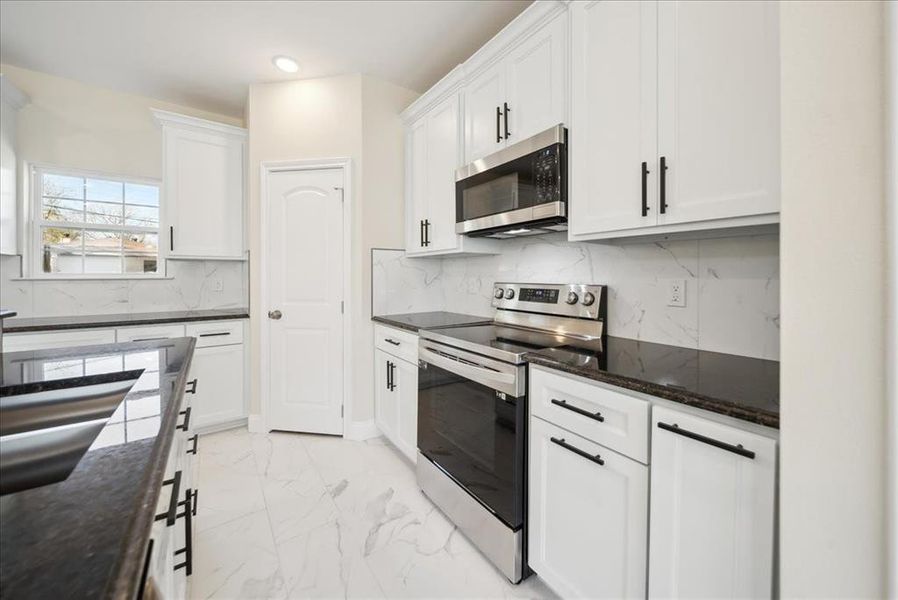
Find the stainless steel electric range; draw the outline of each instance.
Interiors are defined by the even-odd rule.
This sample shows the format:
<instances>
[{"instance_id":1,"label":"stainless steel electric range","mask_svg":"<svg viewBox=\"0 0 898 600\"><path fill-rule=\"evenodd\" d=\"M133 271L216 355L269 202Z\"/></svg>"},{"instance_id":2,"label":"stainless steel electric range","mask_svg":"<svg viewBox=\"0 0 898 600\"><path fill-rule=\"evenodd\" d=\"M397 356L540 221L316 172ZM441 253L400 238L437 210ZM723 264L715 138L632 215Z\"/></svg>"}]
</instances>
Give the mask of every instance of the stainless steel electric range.
<instances>
[{"instance_id":1,"label":"stainless steel electric range","mask_svg":"<svg viewBox=\"0 0 898 600\"><path fill-rule=\"evenodd\" d=\"M577 284L532 284L496 283L492 305L497 309L492 324L419 331L418 444L417 479L422 490L511 582L518 583L526 574L526 470L527 374L525 354L530 351L567 345L576 339L600 339L604 334L607 301L605 286Z\"/></svg>"}]
</instances>

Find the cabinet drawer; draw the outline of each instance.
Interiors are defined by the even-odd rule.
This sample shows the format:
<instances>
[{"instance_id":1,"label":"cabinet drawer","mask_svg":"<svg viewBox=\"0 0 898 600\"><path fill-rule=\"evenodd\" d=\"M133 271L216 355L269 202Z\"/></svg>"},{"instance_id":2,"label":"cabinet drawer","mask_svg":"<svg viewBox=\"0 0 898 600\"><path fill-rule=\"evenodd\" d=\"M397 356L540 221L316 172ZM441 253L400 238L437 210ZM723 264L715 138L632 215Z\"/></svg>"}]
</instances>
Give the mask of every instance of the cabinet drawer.
<instances>
[{"instance_id":1,"label":"cabinet drawer","mask_svg":"<svg viewBox=\"0 0 898 600\"><path fill-rule=\"evenodd\" d=\"M649 406L648 402L603 387L560 375L531 366L530 371L530 399L531 413L592 441L603 445L642 463L648 464L648 446Z\"/></svg>"},{"instance_id":2,"label":"cabinet drawer","mask_svg":"<svg viewBox=\"0 0 898 600\"><path fill-rule=\"evenodd\" d=\"M184 337L185 333L185 328L183 324L168 324L164 325L140 326L134 327L118 328L116 332L117 343L156 340Z\"/></svg>"},{"instance_id":3,"label":"cabinet drawer","mask_svg":"<svg viewBox=\"0 0 898 600\"><path fill-rule=\"evenodd\" d=\"M3 338L3 352L9 352L27 351L116 343L115 329L85 329L56 332L25 333L17 334L6 334Z\"/></svg>"},{"instance_id":4,"label":"cabinet drawer","mask_svg":"<svg viewBox=\"0 0 898 600\"><path fill-rule=\"evenodd\" d=\"M417 365L418 357L418 336L414 333L403 331L393 328L381 325L375 325L374 331L375 339L375 347L398 358L405 360Z\"/></svg>"},{"instance_id":5,"label":"cabinet drawer","mask_svg":"<svg viewBox=\"0 0 898 600\"><path fill-rule=\"evenodd\" d=\"M190 323L186 325L186 335L190 337L197 337L196 347L218 346L243 343L244 337L244 321L210 321L212 322Z\"/></svg>"}]
</instances>

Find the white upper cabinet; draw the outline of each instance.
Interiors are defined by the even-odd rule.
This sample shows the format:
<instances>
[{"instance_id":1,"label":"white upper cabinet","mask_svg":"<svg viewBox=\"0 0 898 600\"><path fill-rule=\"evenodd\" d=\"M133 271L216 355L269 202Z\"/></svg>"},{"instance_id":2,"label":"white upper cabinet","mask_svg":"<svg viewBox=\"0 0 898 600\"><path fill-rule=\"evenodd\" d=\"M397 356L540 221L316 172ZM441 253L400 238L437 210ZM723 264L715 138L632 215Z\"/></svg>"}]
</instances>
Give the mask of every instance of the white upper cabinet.
<instances>
[{"instance_id":1,"label":"white upper cabinet","mask_svg":"<svg viewBox=\"0 0 898 600\"><path fill-rule=\"evenodd\" d=\"M556 2L536 3L480 50L466 66L470 76L465 87L465 164L566 121L567 93L567 11Z\"/></svg>"},{"instance_id":2,"label":"white upper cabinet","mask_svg":"<svg viewBox=\"0 0 898 600\"><path fill-rule=\"evenodd\" d=\"M666 158L666 209L659 214L659 223L672 224L779 212L779 48L778 5L774 2L744 0L718 3L699 1L660 2L658 6L659 58L658 82L659 102L658 155Z\"/></svg>"},{"instance_id":3,"label":"white upper cabinet","mask_svg":"<svg viewBox=\"0 0 898 600\"><path fill-rule=\"evenodd\" d=\"M5 77L0 74L0 102L2 102L0 133L0 254L12 255L18 253L17 232L17 169L16 146L16 122L18 110L24 107L29 101L28 97L19 90Z\"/></svg>"},{"instance_id":4,"label":"white upper cabinet","mask_svg":"<svg viewBox=\"0 0 898 600\"><path fill-rule=\"evenodd\" d=\"M657 5L653 2L605 1L577 2L572 5L572 125L568 136L573 149L571 155L570 208L569 232L571 237L643 227L654 223L655 208L649 204L657 189L653 175L656 168L656 85Z\"/></svg>"},{"instance_id":5,"label":"white upper cabinet","mask_svg":"<svg viewBox=\"0 0 898 600\"><path fill-rule=\"evenodd\" d=\"M193 258L238 259L244 258L244 207L245 191L244 187L246 131L240 128L156 110L154 114L163 127L164 168L163 181L163 228L162 237L167 256L171 258Z\"/></svg>"},{"instance_id":6,"label":"white upper cabinet","mask_svg":"<svg viewBox=\"0 0 898 600\"><path fill-rule=\"evenodd\" d=\"M675 410L655 406L653 410L649 558L649 598L765 598L772 597L775 533L776 440Z\"/></svg>"},{"instance_id":7,"label":"white upper cabinet","mask_svg":"<svg viewBox=\"0 0 898 600\"><path fill-rule=\"evenodd\" d=\"M569 238L579 240L671 233L778 222L779 205L779 125L778 8L775 2L633 2L602 0L572 3L571 163Z\"/></svg>"}]
</instances>

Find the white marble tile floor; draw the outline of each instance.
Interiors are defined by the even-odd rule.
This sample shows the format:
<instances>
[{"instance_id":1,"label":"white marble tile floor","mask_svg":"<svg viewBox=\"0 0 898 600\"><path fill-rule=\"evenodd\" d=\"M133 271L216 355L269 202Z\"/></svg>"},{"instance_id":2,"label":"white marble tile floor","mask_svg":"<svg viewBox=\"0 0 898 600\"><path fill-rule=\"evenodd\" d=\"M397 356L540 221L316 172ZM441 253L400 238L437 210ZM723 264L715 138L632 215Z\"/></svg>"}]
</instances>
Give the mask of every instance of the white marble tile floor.
<instances>
[{"instance_id":1,"label":"white marble tile floor","mask_svg":"<svg viewBox=\"0 0 898 600\"><path fill-rule=\"evenodd\" d=\"M382 438L357 443L337 437L286 433L252 434L240 429L200 437L198 470L199 506L191 597L196 598L244 599L259 598L445 598L472 599L505 598L557 598L535 575L514 587L492 566L417 488L412 465Z\"/></svg>"}]
</instances>

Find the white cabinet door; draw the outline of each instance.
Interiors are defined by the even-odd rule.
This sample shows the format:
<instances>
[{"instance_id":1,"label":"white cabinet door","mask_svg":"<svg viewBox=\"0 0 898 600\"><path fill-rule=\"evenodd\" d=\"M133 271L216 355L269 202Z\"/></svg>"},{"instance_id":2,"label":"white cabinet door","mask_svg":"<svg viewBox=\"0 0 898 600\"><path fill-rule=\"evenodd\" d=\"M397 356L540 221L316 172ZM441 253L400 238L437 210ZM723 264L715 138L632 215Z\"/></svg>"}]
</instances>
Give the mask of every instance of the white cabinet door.
<instances>
[{"instance_id":1,"label":"white cabinet door","mask_svg":"<svg viewBox=\"0 0 898 600\"><path fill-rule=\"evenodd\" d=\"M17 230L18 226L17 209L17 197L16 122L18 110L27 104L28 98L5 77L0 74L0 102L2 106L0 113L0 170L0 254L13 255L18 253Z\"/></svg>"},{"instance_id":2,"label":"white cabinet door","mask_svg":"<svg viewBox=\"0 0 898 600\"><path fill-rule=\"evenodd\" d=\"M197 378L196 393L192 401L192 422L195 418L195 427L200 428L212 426L237 420L246 417L244 402L244 345L229 345L225 346L195 348L191 369L191 379Z\"/></svg>"},{"instance_id":3,"label":"white cabinet door","mask_svg":"<svg viewBox=\"0 0 898 600\"><path fill-rule=\"evenodd\" d=\"M468 82L465 91L464 109L465 139L465 163L469 163L494 152L505 146L504 129L502 122L503 103L507 102L505 85L506 71L505 61L500 61Z\"/></svg>"},{"instance_id":4,"label":"white cabinet door","mask_svg":"<svg viewBox=\"0 0 898 600\"><path fill-rule=\"evenodd\" d=\"M163 129L165 153L164 180L164 220L167 227L162 236L168 243L168 255L174 257L239 258L243 257L244 141L241 137L166 125Z\"/></svg>"},{"instance_id":5,"label":"white cabinet door","mask_svg":"<svg viewBox=\"0 0 898 600\"><path fill-rule=\"evenodd\" d=\"M427 116L419 119L408 128L406 134L406 226L406 251L411 253L424 251L424 221L426 217L428 204L427 199L428 151L427 140Z\"/></svg>"},{"instance_id":6,"label":"white cabinet door","mask_svg":"<svg viewBox=\"0 0 898 600\"><path fill-rule=\"evenodd\" d=\"M572 109L570 133L571 155L570 215L569 227L571 239L592 234L656 225L655 193L656 146L656 85L657 3L603 0L572 3ZM648 209L643 211L643 196Z\"/></svg>"},{"instance_id":7,"label":"white cabinet door","mask_svg":"<svg viewBox=\"0 0 898 600\"><path fill-rule=\"evenodd\" d=\"M9 352L28 351L105 344L111 344L116 342L116 334L114 329L84 329L79 330L48 332L12 334L6 334L3 338L3 352Z\"/></svg>"},{"instance_id":8,"label":"white cabinet door","mask_svg":"<svg viewBox=\"0 0 898 600\"><path fill-rule=\"evenodd\" d=\"M417 365L403 360L394 359L395 368L393 372L393 376L396 387L394 393L398 395L398 419L394 444L411 460L416 463L417 451L417 406L418 376Z\"/></svg>"},{"instance_id":9,"label":"white cabinet door","mask_svg":"<svg viewBox=\"0 0 898 600\"><path fill-rule=\"evenodd\" d=\"M396 429L398 422L398 395L390 384L392 377L393 365L397 360L380 349L375 349L375 420L379 429L387 438L392 440L396 438Z\"/></svg>"},{"instance_id":10,"label":"white cabinet door","mask_svg":"<svg viewBox=\"0 0 898 600\"><path fill-rule=\"evenodd\" d=\"M563 11L510 53L506 61L506 100L508 107L506 144L513 144L561 123L566 123L567 93L567 40L568 12ZM506 134L503 121L503 137Z\"/></svg>"},{"instance_id":11,"label":"white cabinet door","mask_svg":"<svg viewBox=\"0 0 898 600\"><path fill-rule=\"evenodd\" d=\"M779 212L779 52L778 3L752 0L725 2L683 1L659 3L659 41L659 155L666 159L666 208L659 221L667 224Z\"/></svg>"},{"instance_id":12,"label":"white cabinet door","mask_svg":"<svg viewBox=\"0 0 898 600\"><path fill-rule=\"evenodd\" d=\"M649 594L653 598L764 598L773 595L773 572L776 442L771 439L665 408L654 407L653 412L652 443Z\"/></svg>"},{"instance_id":13,"label":"white cabinet door","mask_svg":"<svg viewBox=\"0 0 898 600\"><path fill-rule=\"evenodd\" d=\"M459 247L459 236L455 233L456 220L455 171L460 162L459 99L458 94L452 94L427 114L427 196L428 208L426 218L427 224L425 233L428 251L443 251Z\"/></svg>"},{"instance_id":14,"label":"white cabinet door","mask_svg":"<svg viewBox=\"0 0 898 600\"><path fill-rule=\"evenodd\" d=\"M648 467L537 418L530 417L529 505L529 565L562 597L607 598L645 598L648 513Z\"/></svg>"}]
</instances>

